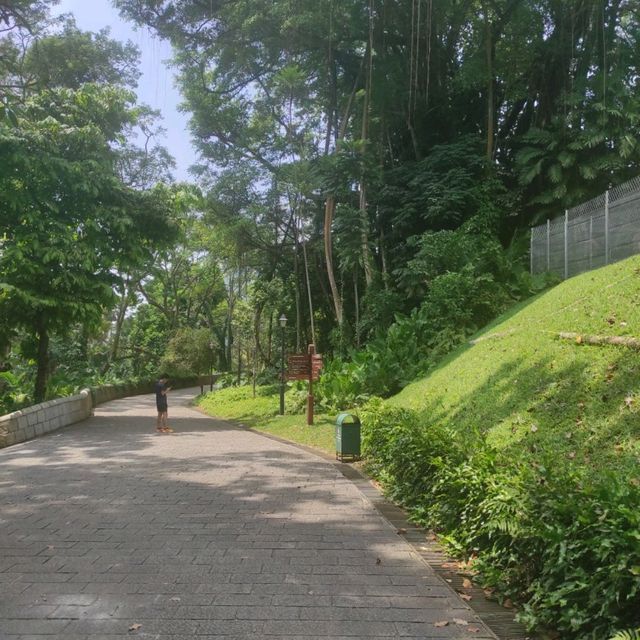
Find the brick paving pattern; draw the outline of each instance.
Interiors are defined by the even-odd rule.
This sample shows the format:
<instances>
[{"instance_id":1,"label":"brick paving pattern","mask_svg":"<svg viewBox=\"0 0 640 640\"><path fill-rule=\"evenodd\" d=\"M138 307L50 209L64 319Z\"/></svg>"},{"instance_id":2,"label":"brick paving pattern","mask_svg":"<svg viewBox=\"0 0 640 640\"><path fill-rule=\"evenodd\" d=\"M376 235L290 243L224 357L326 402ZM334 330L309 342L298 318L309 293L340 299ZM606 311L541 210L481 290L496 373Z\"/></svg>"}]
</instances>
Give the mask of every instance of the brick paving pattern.
<instances>
[{"instance_id":1,"label":"brick paving pattern","mask_svg":"<svg viewBox=\"0 0 640 640\"><path fill-rule=\"evenodd\" d=\"M474 614L413 550L336 465L294 447L204 416L187 405L195 390L172 392L169 404L172 434L155 434L155 409L153 396L134 397L101 405L92 419L50 435L0 451L0 640L120 640L133 638L161 640L267 638L311 640L496 638Z\"/></svg>"}]
</instances>

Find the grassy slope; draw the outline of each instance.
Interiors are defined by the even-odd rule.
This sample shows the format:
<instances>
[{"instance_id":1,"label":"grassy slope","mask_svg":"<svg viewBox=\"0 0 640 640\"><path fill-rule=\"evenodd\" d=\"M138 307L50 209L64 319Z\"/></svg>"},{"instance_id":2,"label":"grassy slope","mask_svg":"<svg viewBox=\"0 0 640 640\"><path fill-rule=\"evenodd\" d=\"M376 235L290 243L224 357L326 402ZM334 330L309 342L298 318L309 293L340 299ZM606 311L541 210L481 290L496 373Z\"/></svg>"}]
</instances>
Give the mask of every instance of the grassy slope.
<instances>
[{"instance_id":1,"label":"grassy slope","mask_svg":"<svg viewBox=\"0 0 640 640\"><path fill-rule=\"evenodd\" d=\"M335 416L316 415L313 426L306 425L306 415L291 415L279 416L279 390L277 386L258 387L254 399L251 386L234 387L212 392L201 398L198 403L202 410L210 415L236 421L257 430L277 436L290 441L319 449L330 454L335 453Z\"/></svg>"},{"instance_id":2,"label":"grassy slope","mask_svg":"<svg viewBox=\"0 0 640 640\"><path fill-rule=\"evenodd\" d=\"M424 412L426 422L445 422L455 429L469 434L470 447L473 442L472 433L478 432L497 448L513 451L514 455L553 452L562 464L586 464L598 469L628 470L636 476L640 454L640 353L629 348L617 346L583 346L556 338L559 332L613 336L640 336L640 257L636 256L620 263L570 279L546 293L518 306L474 337L483 339L475 345L466 345L449 356L426 378L410 385L388 402L393 405L410 407Z\"/></svg>"}]
</instances>

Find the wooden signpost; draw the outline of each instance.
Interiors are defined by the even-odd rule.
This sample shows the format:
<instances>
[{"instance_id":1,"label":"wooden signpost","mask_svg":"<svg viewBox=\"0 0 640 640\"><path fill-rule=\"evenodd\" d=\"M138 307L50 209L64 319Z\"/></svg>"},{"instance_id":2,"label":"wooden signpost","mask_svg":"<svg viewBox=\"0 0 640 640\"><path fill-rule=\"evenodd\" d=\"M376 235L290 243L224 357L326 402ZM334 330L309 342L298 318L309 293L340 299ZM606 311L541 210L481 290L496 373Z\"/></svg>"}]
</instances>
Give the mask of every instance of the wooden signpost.
<instances>
[{"instance_id":1,"label":"wooden signpost","mask_svg":"<svg viewBox=\"0 0 640 640\"><path fill-rule=\"evenodd\" d=\"M315 345L309 345L307 354L295 354L288 357L287 380L308 380L309 384L309 388L307 402L307 425L313 425L314 417L313 413L314 409L313 382L318 380L323 363L321 354L315 354Z\"/></svg>"}]
</instances>

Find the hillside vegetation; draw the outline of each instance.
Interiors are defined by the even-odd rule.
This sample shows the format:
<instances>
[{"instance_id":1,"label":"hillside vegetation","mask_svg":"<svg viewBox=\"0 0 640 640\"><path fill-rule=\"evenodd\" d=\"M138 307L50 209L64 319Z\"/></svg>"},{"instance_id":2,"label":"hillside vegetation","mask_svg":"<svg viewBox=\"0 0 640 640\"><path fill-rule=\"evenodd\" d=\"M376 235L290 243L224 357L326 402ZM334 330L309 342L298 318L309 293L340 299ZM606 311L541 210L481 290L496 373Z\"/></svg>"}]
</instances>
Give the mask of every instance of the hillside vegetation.
<instances>
[{"instance_id":1,"label":"hillside vegetation","mask_svg":"<svg viewBox=\"0 0 640 640\"><path fill-rule=\"evenodd\" d=\"M435 528L454 549L472 560L479 579L521 604L520 617L532 627L543 626L559 631L562 638L606 638L618 629L640 627L640 402L640 354L633 347L608 344L593 346L585 344L586 336L640 336L640 256L629 260L571 279L511 310L442 362L425 378L410 385L387 402L373 401L364 413L365 446L371 470L394 498L409 507L415 519ZM560 332L578 334L574 339L559 339Z\"/></svg>"},{"instance_id":2,"label":"hillside vegetation","mask_svg":"<svg viewBox=\"0 0 640 640\"><path fill-rule=\"evenodd\" d=\"M609 336L640 336L640 256L566 281L547 293L519 306L481 332L470 344L455 352L427 377L407 387L389 401L389 405L420 410L429 423L443 423L470 438L481 437L493 446L516 456L550 450L565 464L589 465L596 470L625 467L632 473L640 460L640 356L636 350L616 345L592 346L558 338L560 333Z\"/></svg>"}]
</instances>

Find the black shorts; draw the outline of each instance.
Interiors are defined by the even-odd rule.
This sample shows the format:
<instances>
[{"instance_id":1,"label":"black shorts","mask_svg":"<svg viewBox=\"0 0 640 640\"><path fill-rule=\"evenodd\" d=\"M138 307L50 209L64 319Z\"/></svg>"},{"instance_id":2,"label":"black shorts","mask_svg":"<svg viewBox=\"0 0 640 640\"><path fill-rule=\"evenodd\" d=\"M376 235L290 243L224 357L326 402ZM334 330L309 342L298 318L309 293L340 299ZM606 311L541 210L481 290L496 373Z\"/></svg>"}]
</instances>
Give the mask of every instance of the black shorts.
<instances>
[{"instance_id":1,"label":"black shorts","mask_svg":"<svg viewBox=\"0 0 640 640\"><path fill-rule=\"evenodd\" d=\"M159 413L168 411L168 406L166 402L164 403L157 403L157 410Z\"/></svg>"}]
</instances>

